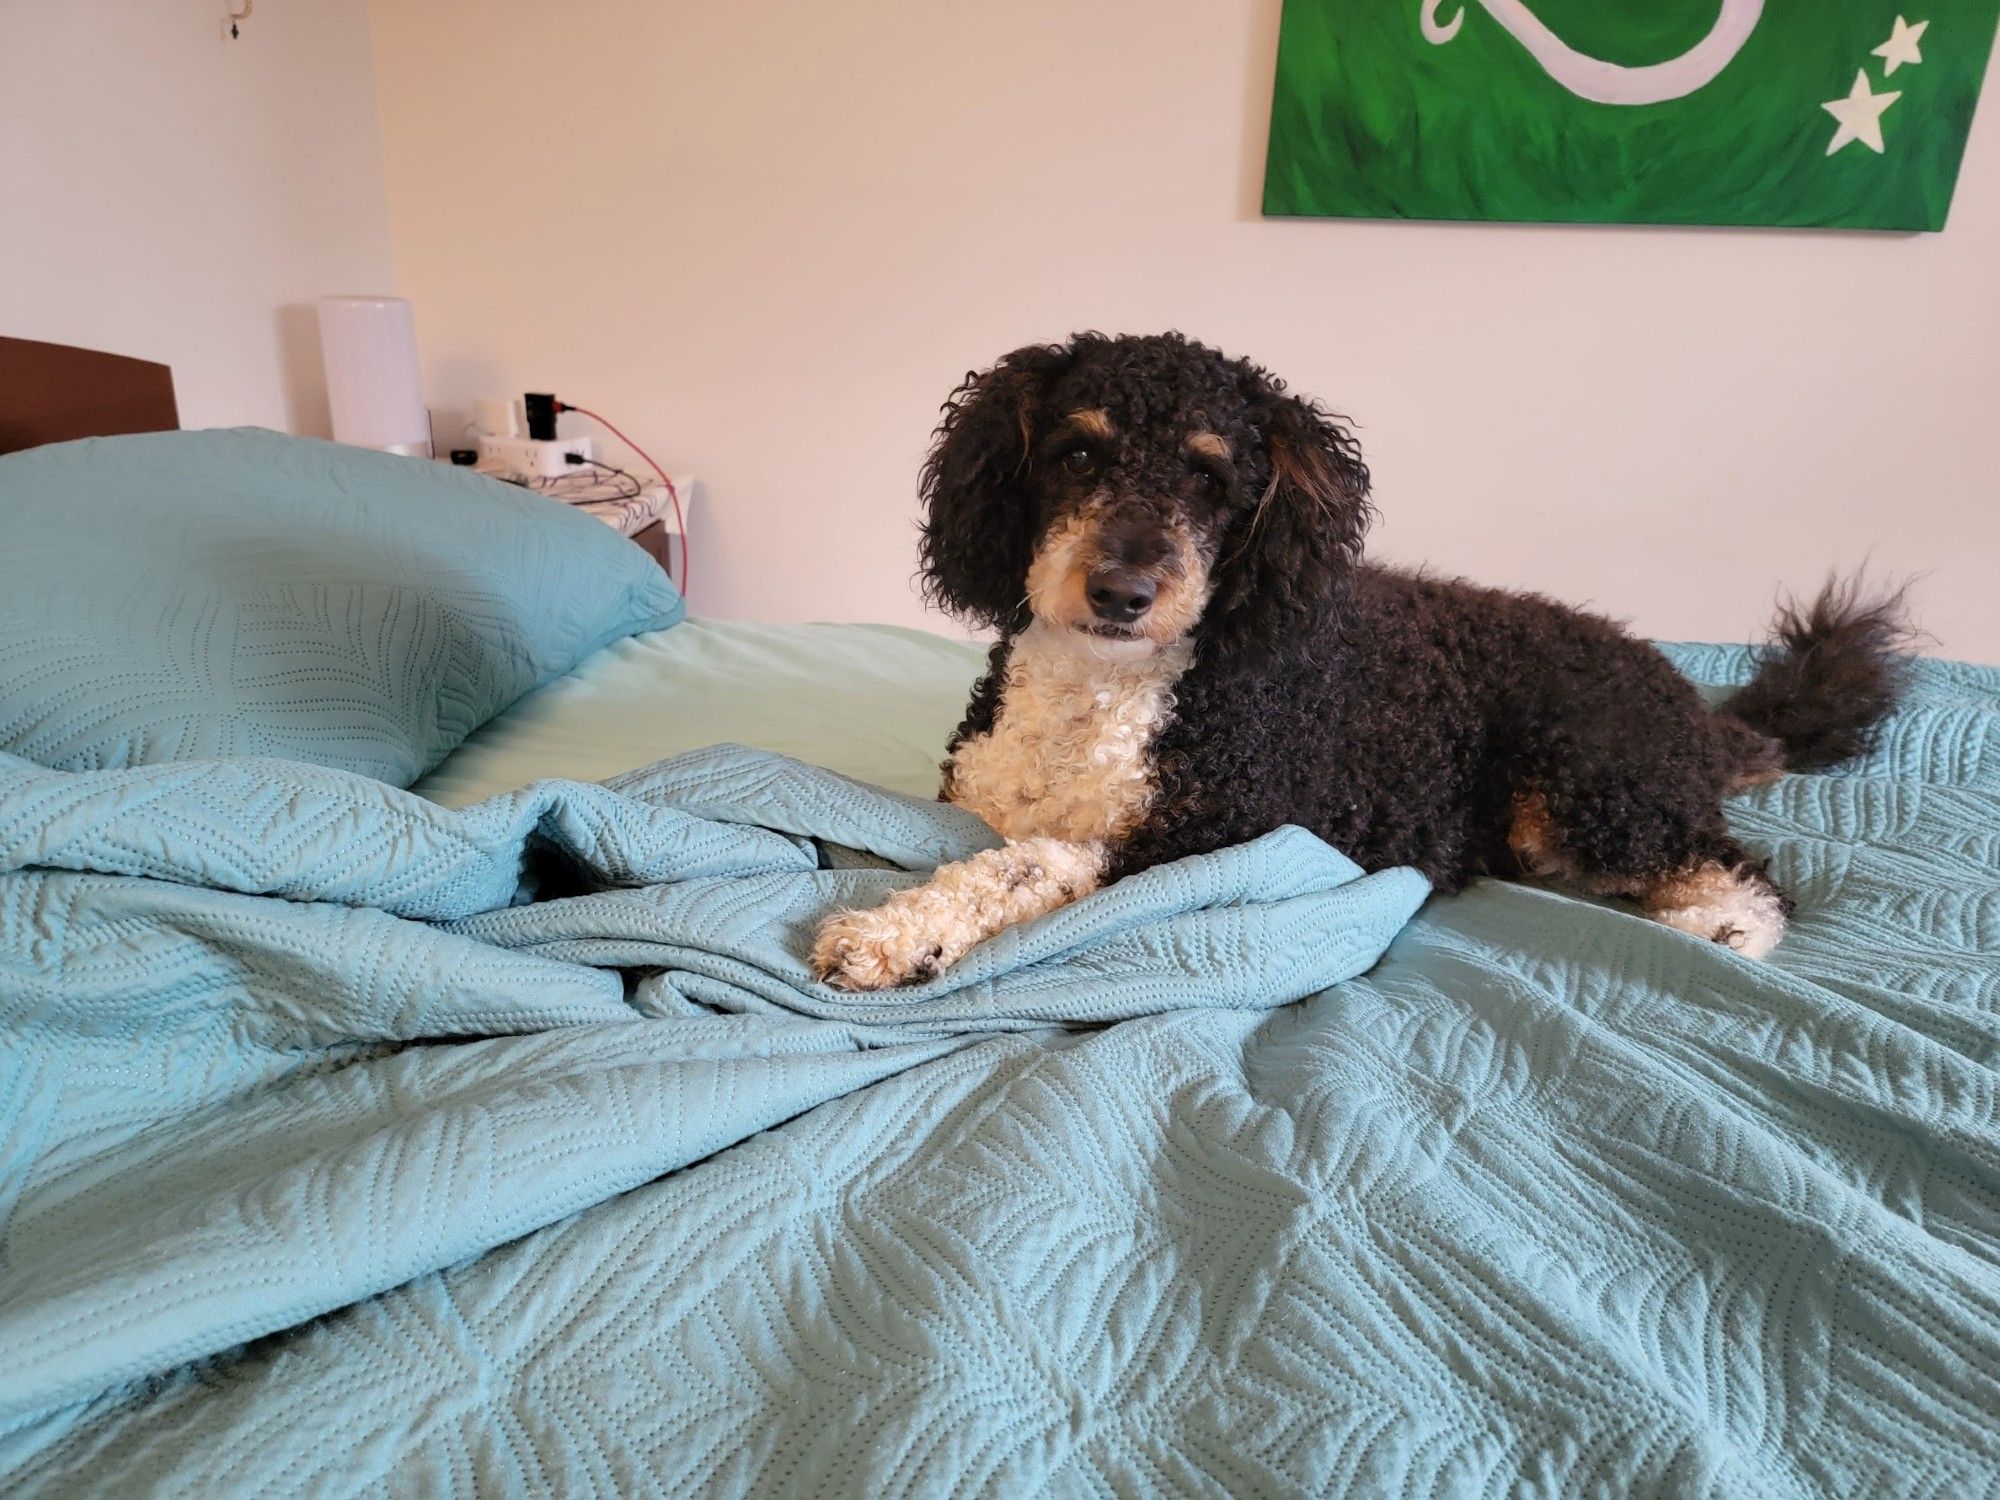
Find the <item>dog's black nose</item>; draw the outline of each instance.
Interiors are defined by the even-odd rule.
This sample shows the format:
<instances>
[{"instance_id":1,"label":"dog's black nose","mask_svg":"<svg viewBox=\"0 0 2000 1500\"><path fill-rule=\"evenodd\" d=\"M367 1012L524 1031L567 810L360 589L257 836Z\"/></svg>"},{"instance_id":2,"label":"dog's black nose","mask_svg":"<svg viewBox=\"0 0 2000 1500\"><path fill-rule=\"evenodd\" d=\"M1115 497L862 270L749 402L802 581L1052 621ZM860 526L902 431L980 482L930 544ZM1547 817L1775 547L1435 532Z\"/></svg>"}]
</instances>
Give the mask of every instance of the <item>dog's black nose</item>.
<instances>
[{"instance_id":1,"label":"dog's black nose","mask_svg":"<svg viewBox=\"0 0 2000 1500\"><path fill-rule=\"evenodd\" d=\"M1144 574L1124 568L1107 567L1093 570L1088 577L1086 592L1091 609L1098 618L1108 623L1124 625L1137 621L1151 608L1157 593L1157 584Z\"/></svg>"}]
</instances>

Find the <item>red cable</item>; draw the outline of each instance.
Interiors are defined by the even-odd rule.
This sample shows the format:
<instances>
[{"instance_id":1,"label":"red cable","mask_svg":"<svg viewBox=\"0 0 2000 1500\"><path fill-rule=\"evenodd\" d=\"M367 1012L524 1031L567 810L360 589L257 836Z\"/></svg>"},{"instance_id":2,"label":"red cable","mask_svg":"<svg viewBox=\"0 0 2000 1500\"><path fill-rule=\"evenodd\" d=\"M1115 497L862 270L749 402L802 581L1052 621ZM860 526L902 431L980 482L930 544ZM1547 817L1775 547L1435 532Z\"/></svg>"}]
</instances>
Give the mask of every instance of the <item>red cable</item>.
<instances>
[{"instance_id":1,"label":"red cable","mask_svg":"<svg viewBox=\"0 0 2000 1500\"><path fill-rule=\"evenodd\" d=\"M667 489L674 508L681 552L681 576L677 585L684 601L687 596L687 582L689 574L689 549L685 518L676 486L663 468L642 448L605 417L589 409L570 403L556 401L555 406L558 412L574 412L596 421L637 454L658 476ZM669 565L669 576L672 580L672 571Z\"/></svg>"}]
</instances>

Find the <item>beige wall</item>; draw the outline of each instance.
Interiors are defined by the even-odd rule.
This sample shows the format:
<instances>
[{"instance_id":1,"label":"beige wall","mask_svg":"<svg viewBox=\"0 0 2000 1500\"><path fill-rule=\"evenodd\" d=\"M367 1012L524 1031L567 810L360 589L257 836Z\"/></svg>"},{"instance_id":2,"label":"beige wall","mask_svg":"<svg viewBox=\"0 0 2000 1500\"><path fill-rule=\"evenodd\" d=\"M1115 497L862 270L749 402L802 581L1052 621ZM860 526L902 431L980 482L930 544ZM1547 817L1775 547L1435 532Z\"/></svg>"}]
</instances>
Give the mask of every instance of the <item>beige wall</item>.
<instances>
[{"instance_id":1,"label":"beige wall","mask_svg":"<svg viewBox=\"0 0 2000 1500\"><path fill-rule=\"evenodd\" d=\"M693 596L711 614L924 620L910 586L912 480L938 400L963 371L1014 345L1080 328L1178 328L1259 358L1357 417L1379 479L1381 553L1598 604L1660 634L1731 637L1755 629L1773 588L1870 555L1886 571L1923 571L1922 612L1947 651L2000 659L2000 147L2000 108L1980 113L1949 231L1937 237L1260 221L1255 207L1279 0L1016 0L1005 6L902 0L660 5L651 0L375 0L372 80L366 0L266 3L233 45L219 36L219 0L71 0L0 6L0 331L133 352L173 363L188 425L246 422L324 431L311 298L396 285L416 299L432 402L457 412L476 394L545 385L604 410L706 481ZM547 70L556 56L581 60L559 85Z\"/></svg>"},{"instance_id":2,"label":"beige wall","mask_svg":"<svg viewBox=\"0 0 2000 1500\"><path fill-rule=\"evenodd\" d=\"M697 609L729 616L921 619L911 588L913 478L938 402L963 371L1017 344L1083 327L1143 331L1173 326L1259 359L1358 418L1379 482L1381 553L1597 604L1666 636L1737 637L1758 627L1774 589L1871 556L1883 570L1925 570L1924 615L1949 651L2000 659L2000 103L1980 112L1949 230L1938 236L1260 221L1256 207L1279 0L877 0L659 4L657 0L375 0L374 30L400 284L416 301L435 403L541 385L602 410L707 482L692 591Z\"/></svg>"},{"instance_id":3,"label":"beige wall","mask_svg":"<svg viewBox=\"0 0 2000 1500\"><path fill-rule=\"evenodd\" d=\"M263 0L236 43L222 38L222 0L0 0L0 333L113 350L172 364L185 426L256 424L324 433L327 421L310 300L326 292L385 290L393 278L365 0Z\"/></svg>"}]
</instances>

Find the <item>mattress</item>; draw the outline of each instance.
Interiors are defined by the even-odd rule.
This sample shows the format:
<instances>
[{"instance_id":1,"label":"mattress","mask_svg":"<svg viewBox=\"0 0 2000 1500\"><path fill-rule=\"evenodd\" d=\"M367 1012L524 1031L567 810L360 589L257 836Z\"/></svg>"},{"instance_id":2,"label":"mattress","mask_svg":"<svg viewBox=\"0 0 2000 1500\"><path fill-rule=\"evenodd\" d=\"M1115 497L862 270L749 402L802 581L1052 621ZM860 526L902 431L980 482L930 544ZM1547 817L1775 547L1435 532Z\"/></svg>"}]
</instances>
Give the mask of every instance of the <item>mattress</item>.
<instances>
[{"instance_id":1,"label":"mattress","mask_svg":"<svg viewBox=\"0 0 2000 1500\"><path fill-rule=\"evenodd\" d=\"M937 792L939 760L985 657L981 646L894 626L855 624L782 625L690 620L674 629L631 637L604 648L572 673L530 694L472 735L413 790L445 806L461 806L549 777L597 781L703 745L737 743L782 754L909 795L929 798Z\"/></svg>"}]
</instances>

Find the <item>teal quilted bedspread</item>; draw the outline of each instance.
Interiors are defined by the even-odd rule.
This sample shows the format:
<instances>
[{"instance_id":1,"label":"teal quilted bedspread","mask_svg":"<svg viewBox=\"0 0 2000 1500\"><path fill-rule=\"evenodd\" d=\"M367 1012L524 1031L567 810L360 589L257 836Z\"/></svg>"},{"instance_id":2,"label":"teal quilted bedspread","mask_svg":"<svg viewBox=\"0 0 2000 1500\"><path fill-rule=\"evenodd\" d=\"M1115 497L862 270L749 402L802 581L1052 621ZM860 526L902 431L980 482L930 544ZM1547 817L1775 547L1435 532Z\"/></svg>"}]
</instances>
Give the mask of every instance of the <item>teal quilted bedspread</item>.
<instances>
[{"instance_id":1,"label":"teal quilted bedspread","mask_svg":"<svg viewBox=\"0 0 2000 1500\"><path fill-rule=\"evenodd\" d=\"M802 960L816 919L991 839L966 817L747 749L699 751L601 787L555 782L454 812L338 771L250 759L68 775L0 757L0 1481L7 1493L824 1494L1979 1494L2000 1483L2000 672L1926 663L1913 701L1865 764L1760 790L1734 811L1801 905L1777 958L1760 965L1604 906L1493 882L1433 903L1408 871L1369 876L1298 830L1145 874L990 943L928 987L855 998L813 984ZM1741 653L1682 647L1682 666L1711 683L1741 675Z\"/></svg>"}]
</instances>

